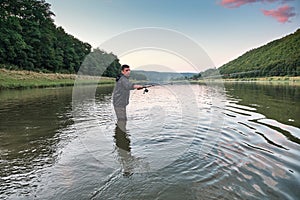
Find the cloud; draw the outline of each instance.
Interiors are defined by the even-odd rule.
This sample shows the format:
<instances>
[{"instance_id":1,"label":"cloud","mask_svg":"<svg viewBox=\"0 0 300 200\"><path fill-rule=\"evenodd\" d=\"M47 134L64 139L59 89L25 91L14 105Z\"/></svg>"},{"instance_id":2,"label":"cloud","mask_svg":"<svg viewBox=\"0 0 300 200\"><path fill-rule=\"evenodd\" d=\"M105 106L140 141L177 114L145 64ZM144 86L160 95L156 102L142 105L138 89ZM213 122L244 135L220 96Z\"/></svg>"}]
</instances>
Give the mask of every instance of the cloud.
<instances>
[{"instance_id":1,"label":"cloud","mask_svg":"<svg viewBox=\"0 0 300 200\"><path fill-rule=\"evenodd\" d=\"M223 0L219 3L223 6L229 8L234 8L239 7L246 4L251 3L253 3L258 1L260 0Z\"/></svg>"},{"instance_id":2,"label":"cloud","mask_svg":"<svg viewBox=\"0 0 300 200\"><path fill-rule=\"evenodd\" d=\"M276 9L272 10L261 9L262 13L266 16L269 16L275 18L278 22L283 23L290 22L290 18L296 16L295 8L288 5L286 4L289 2L296 1L294 0L222 0L218 2L220 2L220 5L226 8L237 8L244 5L248 4L257 3L267 3L280 4L281 6Z\"/></svg>"},{"instance_id":3,"label":"cloud","mask_svg":"<svg viewBox=\"0 0 300 200\"><path fill-rule=\"evenodd\" d=\"M294 8L287 5L283 5L276 10L265 10L263 9L262 11L265 16L270 16L276 19L278 22L283 23L288 22L289 20L289 18L293 17L297 14L294 12Z\"/></svg>"},{"instance_id":4,"label":"cloud","mask_svg":"<svg viewBox=\"0 0 300 200\"><path fill-rule=\"evenodd\" d=\"M220 4L224 7L231 8L236 8L246 4L255 3L287 3L289 1L295 1L293 0L221 0Z\"/></svg>"}]
</instances>

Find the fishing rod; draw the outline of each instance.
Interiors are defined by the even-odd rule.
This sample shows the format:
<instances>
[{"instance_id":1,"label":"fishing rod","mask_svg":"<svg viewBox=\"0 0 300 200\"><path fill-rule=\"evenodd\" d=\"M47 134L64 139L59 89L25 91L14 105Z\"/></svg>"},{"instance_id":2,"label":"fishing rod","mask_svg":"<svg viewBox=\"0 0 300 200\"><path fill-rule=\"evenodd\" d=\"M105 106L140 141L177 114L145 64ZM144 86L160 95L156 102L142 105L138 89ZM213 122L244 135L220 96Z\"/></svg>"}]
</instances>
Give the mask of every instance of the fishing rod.
<instances>
[{"instance_id":1,"label":"fishing rod","mask_svg":"<svg viewBox=\"0 0 300 200\"><path fill-rule=\"evenodd\" d=\"M139 90L144 89L143 94L147 93L148 92L149 92L148 88L153 86L155 85L147 85L143 86L144 87L137 89Z\"/></svg>"},{"instance_id":2,"label":"fishing rod","mask_svg":"<svg viewBox=\"0 0 300 200\"><path fill-rule=\"evenodd\" d=\"M149 92L148 88L151 87L156 86L169 85L169 84L173 85L173 83L163 83L165 84L158 83L154 83L152 84L144 85L143 87L138 89L139 90L144 89L143 94L147 93L148 92Z\"/></svg>"}]
</instances>

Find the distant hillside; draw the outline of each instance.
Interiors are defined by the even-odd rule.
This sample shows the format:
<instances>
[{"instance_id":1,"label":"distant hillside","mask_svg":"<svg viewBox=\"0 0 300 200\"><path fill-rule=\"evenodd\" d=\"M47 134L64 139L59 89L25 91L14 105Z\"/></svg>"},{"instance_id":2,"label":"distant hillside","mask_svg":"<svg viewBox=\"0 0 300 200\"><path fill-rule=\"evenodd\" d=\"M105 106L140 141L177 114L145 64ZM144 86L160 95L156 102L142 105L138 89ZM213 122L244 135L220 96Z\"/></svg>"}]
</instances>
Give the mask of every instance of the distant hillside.
<instances>
[{"instance_id":1,"label":"distant hillside","mask_svg":"<svg viewBox=\"0 0 300 200\"><path fill-rule=\"evenodd\" d=\"M184 73L166 72L147 71L141 70L133 70L130 76L131 76L132 79L141 80L145 80L153 82L168 81L177 79L181 79L190 78L198 73Z\"/></svg>"},{"instance_id":2,"label":"distant hillside","mask_svg":"<svg viewBox=\"0 0 300 200\"><path fill-rule=\"evenodd\" d=\"M247 52L241 56L220 67L219 70L224 77L228 76L233 77L246 77L269 76L300 76L300 28L294 33L277 40L275 40L265 45Z\"/></svg>"}]
</instances>

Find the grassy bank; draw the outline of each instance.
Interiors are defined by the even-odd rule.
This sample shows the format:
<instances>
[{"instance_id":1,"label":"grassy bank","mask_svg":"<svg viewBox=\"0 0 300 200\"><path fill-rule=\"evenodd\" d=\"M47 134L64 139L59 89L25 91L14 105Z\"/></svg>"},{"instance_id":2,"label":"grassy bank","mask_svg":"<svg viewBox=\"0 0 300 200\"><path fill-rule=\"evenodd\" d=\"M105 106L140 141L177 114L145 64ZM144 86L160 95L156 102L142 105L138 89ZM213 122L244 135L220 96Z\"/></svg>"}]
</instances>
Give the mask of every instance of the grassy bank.
<instances>
[{"instance_id":1,"label":"grassy bank","mask_svg":"<svg viewBox=\"0 0 300 200\"><path fill-rule=\"evenodd\" d=\"M300 86L300 76L293 77L281 76L278 76L274 77L261 77L243 78L229 78L225 79L221 78L217 79L203 79L196 81L190 81L193 83L204 83L207 81L215 82L219 82L221 81L225 83L248 83L267 84L274 84L278 85L282 84Z\"/></svg>"},{"instance_id":2,"label":"grassy bank","mask_svg":"<svg viewBox=\"0 0 300 200\"><path fill-rule=\"evenodd\" d=\"M16 71L12 70L0 69L0 89L14 89L37 88L52 87L73 86L76 79L78 81L78 77L74 74L64 74L44 73L40 73L28 71ZM85 84L114 84L114 78L100 77L84 76L80 76L80 83Z\"/></svg>"},{"instance_id":3,"label":"grassy bank","mask_svg":"<svg viewBox=\"0 0 300 200\"><path fill-rule=\"evenodd\" d=\"M244 78L228 79L224 79L225 82L253 82L261 84L274 84L278 85L282 84L289 85L296 85L300 86L300 76L294 77L289 77L285 76L279 77L281 76L277 76L273 77L262 77Z\"/></svg>"},{"instance_id":4,"label":"grassy bank","mask_svg":"<svg viewBox=\"0 0 300 200\"><path fill-rule=\"evenodd\" d=\"M243 78L227 79L223 79L226 81L265 81L269 82L273 81L288 82L300 82L300 76L295 77L281 76L283 77L277 76L273 76L275 77L259 77L247 78Z\"/></svg>"}]
</instances>

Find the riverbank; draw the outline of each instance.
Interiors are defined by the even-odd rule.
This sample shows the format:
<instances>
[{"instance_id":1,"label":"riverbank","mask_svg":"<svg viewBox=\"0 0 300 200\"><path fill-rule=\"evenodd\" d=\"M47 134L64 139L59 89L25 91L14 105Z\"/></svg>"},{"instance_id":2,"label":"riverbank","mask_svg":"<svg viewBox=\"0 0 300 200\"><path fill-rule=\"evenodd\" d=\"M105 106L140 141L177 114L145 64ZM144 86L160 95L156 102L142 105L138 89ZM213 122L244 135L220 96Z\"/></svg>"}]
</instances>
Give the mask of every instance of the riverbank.
<instances>
[{"instance_id":1,"label":"riverbank","mask_svg":"<svg viewBox=\"0 0 300 200\"><path fill-rule=\"evenodd\" d=\"M190 81L193 83L204 83L208 81L216 82L220 82L221 81L225 83L250 83L265 84L282 85L280 84L291 85L300 86L300 76L293 77L281 76L276 76L272 77L261 77L243 78L230 78L222 79L224 78L214 79L203 79L196 81Z\"/></svg>"},{"instance_id":2,"label":"riverbank","mask_svg":"<svg viewBox=\"0 0 300 200\"><path fill-rule=\"evenodd\" d=\"M300 76L293 77L283 76L276 76L272 77L257 77L247 78L243 78L223 79L226 81L278 81L283 82L281 81L290 82L300 82Z\"/></svg>"},{"instance_id":3,"label":"riverbank","mask_svg":"<svg viewBox=\"0 0 300 200\"><path fill-rule=\"evenodd\" d=\"M29 71L21 70L14 70L0 69L0 89L18 89L37 88L56 87L73 86L76 79L79 80L76 74L70 74L48 73L41 73ZM246 78L224 79L209 79L194 81L189 81L192 83L204 83L209 80L210 81L219 81L221 80L226 83L234 83L238 82L245 83L271 84L278 84L295 85L300 86L300 76L295 77L260 77ZM80 76L80 83L88 85L91 84L114 84L115 80L114 78L104 77L84 76Z\"/></svg>"},{"instance_id":4,"label":"riverbank","mask_svg":"<svg viewBox=\"0 0 300 200\"><path fill-rule=\"evenodd\" d=\"M0 69L0 89L18 89L37 88L54 87L73 86L77 76L76 74L70 74L48 73L41 73L21 70L19 71L12 70ZM114 78L104 77L81 76L81 83L86 84L114 84Z\"/></svg>"},{"instance_id":5,"label":"riverbank","mask_svg":"<svg viewBox=\"0 0 300 200\"><path fill-rule=\"evenodd\" d=\"M254 82L258 84L265 84L282 85L295 85L300 86L300 76L293 77L281 76L283 77L277 76L273 76L275 77L262 77L244 78L228 79L224 79L224 80L226 83L231 82L250 82L248 83Z\"/></svg>"}]
</instances>

